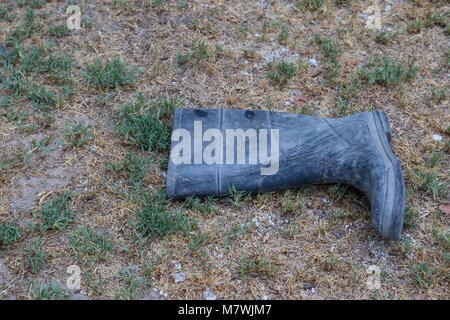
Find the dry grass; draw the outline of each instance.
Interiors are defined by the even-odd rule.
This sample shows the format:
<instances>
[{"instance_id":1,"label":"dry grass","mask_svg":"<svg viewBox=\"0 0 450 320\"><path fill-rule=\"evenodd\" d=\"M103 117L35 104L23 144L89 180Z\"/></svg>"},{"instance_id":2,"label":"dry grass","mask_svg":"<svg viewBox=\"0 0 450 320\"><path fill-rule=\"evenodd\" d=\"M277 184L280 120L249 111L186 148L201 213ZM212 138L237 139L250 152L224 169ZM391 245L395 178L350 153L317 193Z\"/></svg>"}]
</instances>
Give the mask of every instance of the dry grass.
<instances>
[{"instance_id":1,"label":"dry grass","mask_svg":"<svg viewBox=\"0 0 450 320\"><path fill-rule=\"evenodd\" d=\"M0 173L0 223L18 223L25 234L16 243L0 246L0 260L10 272L4 284L0 274L0 297L23 299L40 296L30 291L30 284L55 279L64 287L68 265L79 264L82 269L82 293L94 299L141 298L156 288L167 299L201 299L207 287L220 299L408 299L422 292L427 299L449 299L448 217L438 210L438 205L448 203L448 186L438 196L432 192L433 183L448 184L449 152L449 10L448 1L392 1L392 11L382 11L382 25L393 29L388 41L365 28L364 12L370 1L327 1L317 10L296 7L296 1L168 1L108 0L104 1L79 1L83 16L83 29L56 38L59 29L47 30L49 26L64 25L66 5L64 1L42 1L42 7L34 9L37 24L33 33L23 42L23 46L43 46L55 41L51 52L72 55L74 66L69 78L62 81L75 91L52 102L48 113L37 112L30 99L19 99L11 105L0 106L0 152L12 147L28 150L26 167L19 163ZM116 116L121 105L134 99L138 91L154 102L163 97L183 98L186 106L200 108L255 108L296 112L303 111L326 117L376 109L387 113L393 132L392 147L403 165L413 228L405 229L402 240L396 243L380 239L371 228L368 201L359 193L349 189L342 196L337 188L316 186L287 193L271 193L249 197L243 205L235 205L227 198L212 200L205 211L179 201L162 205L170 210L178 210L193 223L190 230L145 239L133 228L134 210L146 204L124 173L116 174L107 168L107 163L120 163L130 151L150 159L142 185L148 187L145 194L164 188L164 162L167 152L146 152L116 132ZM386 55L405 66L413 59L418 70L416 76L390 85L355 80L355 75L372 57ZM92 265L77 260L77 251L69 242L69 234L78 224L87 227L113 242L111 254ZM39 211L54 195L65 191L72 193L70 204L77 220L66 230L39 231ZM118 86L89 85L86 79L87 66L98 59L102 63L121 58L127 67L137 67L136 81L127 81ZM281 86L275 85L266 77L273 58L296 64L296 74ZM27 9L10 0L7 4L16 18L8 20L0 14L0 43L5 43L11 31L20 26ZM42 270L33 274L28 265L27 240L40 237L46 257ZM74 122L88 124L93 137L84 144L63 145L64 133ZM382 267L382 287L372 292L366 285L368 265ZM407 27L418 18L426 20L430 11L443 14L448 29L433 21L420 29ZM330 39L340 47L340 54L329 54L312 37L317 34ZM60 85L56 78L41 76L33 80L56 90ZM175 284L172 275L183 271L187 279ZM432 88L447 90L447 96L433 94ZM0 88L0 102L12 92ZM435 153L443 153L442 160L429 162ZM431 173L436 177L430 182L419 178ZM433 141L433 134L442 135L443 142ZM25 111L30 114L22 119L16 113ZM298 97L309 97L306 106ZM313 57L319 66L307 63Z\"/></svg>"}]
</instances>

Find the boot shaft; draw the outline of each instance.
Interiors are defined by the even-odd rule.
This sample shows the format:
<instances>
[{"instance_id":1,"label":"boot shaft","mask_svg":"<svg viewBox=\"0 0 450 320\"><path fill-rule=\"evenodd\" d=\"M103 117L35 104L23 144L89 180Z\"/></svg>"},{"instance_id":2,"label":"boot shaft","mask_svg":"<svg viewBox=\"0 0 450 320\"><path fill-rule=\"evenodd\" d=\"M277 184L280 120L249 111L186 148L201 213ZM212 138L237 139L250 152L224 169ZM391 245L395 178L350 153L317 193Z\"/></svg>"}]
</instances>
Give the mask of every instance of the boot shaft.
<instances>
[{"instance_id":1,"label":"boot shaft","mask_svg":"<svg viewBox=\"0 0 450 320\"><path fill-rule=\"evenodd\" d=\"M367 112L336 119L328 119L289 113L227 109L176 109L174 115L171 151L167 181L167 193L170 198L182 198L192 195L200 196L213 194L220 195L227 193L229 186L235 186L237 190L254 192L269 191L305 185L338 182L356 185L366 194L369 190L372 164L367 163L374 160L370 155L374 153L371 133L367 123L380 115L376 112ZM389 130L386 137L390 138Z\"/></svg>"}]
</instances>

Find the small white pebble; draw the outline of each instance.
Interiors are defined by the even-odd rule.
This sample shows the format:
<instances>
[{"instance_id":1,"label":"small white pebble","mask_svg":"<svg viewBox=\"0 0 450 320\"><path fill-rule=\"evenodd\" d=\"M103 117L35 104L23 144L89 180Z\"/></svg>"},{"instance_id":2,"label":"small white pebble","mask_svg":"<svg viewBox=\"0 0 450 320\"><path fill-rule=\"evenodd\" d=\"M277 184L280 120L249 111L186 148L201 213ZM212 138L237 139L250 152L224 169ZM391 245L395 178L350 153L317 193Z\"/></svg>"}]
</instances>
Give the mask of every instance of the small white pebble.
<instances>
[{"instance_id":1,"label":"small white pebble","mask_svg":"<svg viewBox=\"0 0 450 320\"><path fill-rule=\"evenodd\" d=\"M314 58L309 58L308 61L310 64L316 67L318 66L318 63L316 59Z\"/></svg>"},{"instance_id":2,"label":"small white pebble","mask_svg":"<svg viewBox=\"0 0 450 320\"><path fill-rule=\"evenodd\" d=\"M172 276L173 280L174 278L174 283L176 283L183 282L186 278L184 273L182 272L178 273L177 273Z\"/></svg>"},{"instance_id":3,"label":"small white pebble","mask_svg":"<svg viewBox=\"0 0 450 320\"><path fill-rule=\"evenodd\" d=\"M174 261L171 261L174 266L176 270L181 270L181 264L179 264L176 260L172 260Z\"/></svg>"},{"instance_id":4,"label":"small white pebble","mask_svg":"<svg viewBox=\"0 0 450 320\"><path fill-rule=\"evenodd\" d=\"M359 16L360 17L364 19L367 19L368 18L368 14L364 13L360 13Z\"/></svg>"},{"instance_id":5,"label":"small white pebble","mask_svg":"<svg viewBox=\"0 0 450 320\"><path fill-rule=\"evenodd\" d=\"M257 220L257 218L253 218L252 221L255 225L257 227L259 227L260 224L259 223Z\"/></svg>"},{"instance_id":6,"label":"small white pebble","mask_svg":"<svg viewBox=\"0 0 450 320\"><path fill-rule=\"evenodd\" d=\"M438 142L442 141L442 139L443 139L441 135L435 134L433 136L433 140L437 141Z\"/></svg>"},{"instance_id":7,"label":"small white pebble","mask_svg":"<svg viewBox=\"0 0 450 320\"><path fill-rule=\"evenodd\" d=\"M159 291L160 296L168 297L167 296L169 295L162 290Z\"/></svg>"},{"instance_id":8,"label":"small white pebble","mask_svg":"<svg viewBox=\"0 0 450 320\"><path fill-rule=\"evenodd\" d=\"M203 298L206 300L216 300L217 298L215 294L208 288L203 292Z\"/></svg>"}]
</instances>

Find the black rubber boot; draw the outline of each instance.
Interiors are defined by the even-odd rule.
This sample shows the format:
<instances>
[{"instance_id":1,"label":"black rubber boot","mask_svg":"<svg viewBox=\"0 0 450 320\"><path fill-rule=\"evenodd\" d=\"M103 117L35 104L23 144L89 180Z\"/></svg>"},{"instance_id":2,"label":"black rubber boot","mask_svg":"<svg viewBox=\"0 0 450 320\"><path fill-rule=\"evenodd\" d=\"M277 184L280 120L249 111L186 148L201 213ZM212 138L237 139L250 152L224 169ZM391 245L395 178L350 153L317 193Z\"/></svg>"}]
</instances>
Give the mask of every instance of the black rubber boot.
<instances>
[{"instance_id":1,"label":"black rubber boot","mask_svg":"<svg viewBox=\"0 0 450 320\"><path fill-rule=\"evenodd\" d=\"M391 133L387 118L383 112L377 111L360 113L341 118L329 119L288 113L226 109L176 109L174 113L171 149L167 177L167 194L169 198L176 199L192 196L219 195L227 194L231 185L237 190L253 192L271 191L313 184L338 183L348 184L362 191L370 199L372 222L373 226L383 237L398 240L401 234L403 223L404 199L404 187L402 171L398 160L391 150L390 145ZM248 134L244 144L239 145L236 139L227 139L227 129L241 129ZM222 145L218 144L212 153L210 144L220 138L218 131L222 133ZM252 132L256 132L257 142L257 150L248 137L256 137ZM207 154L218 157L214 161L207 160ZM264 148L264 139L268 145ZM241 157L245 154L245 163ZM212 139L211 132L216 134ZM185 160L180 160L182 154Z\"/></svg>"}]
</instances>

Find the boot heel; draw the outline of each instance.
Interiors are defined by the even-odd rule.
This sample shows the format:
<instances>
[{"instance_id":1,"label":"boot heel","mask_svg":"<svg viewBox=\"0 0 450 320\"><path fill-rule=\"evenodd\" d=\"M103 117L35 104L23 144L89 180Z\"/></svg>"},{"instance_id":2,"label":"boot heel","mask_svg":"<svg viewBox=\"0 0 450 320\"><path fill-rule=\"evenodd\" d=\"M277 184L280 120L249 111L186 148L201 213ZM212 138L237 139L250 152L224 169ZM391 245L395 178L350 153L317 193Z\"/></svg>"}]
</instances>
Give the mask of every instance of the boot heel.
<instances>
[{"instance_id":1,"label":"boot heel","mask_svg":"<svg viewBox=\"0 0 450 320\"><path fill-rule=\"evenodd\" d=\"M377 119L381 125L389 144L391 141L391 139L392 135L388 119L384 112L380 111L375 111L377 116Z\"/></svg>"}]
</instances>

